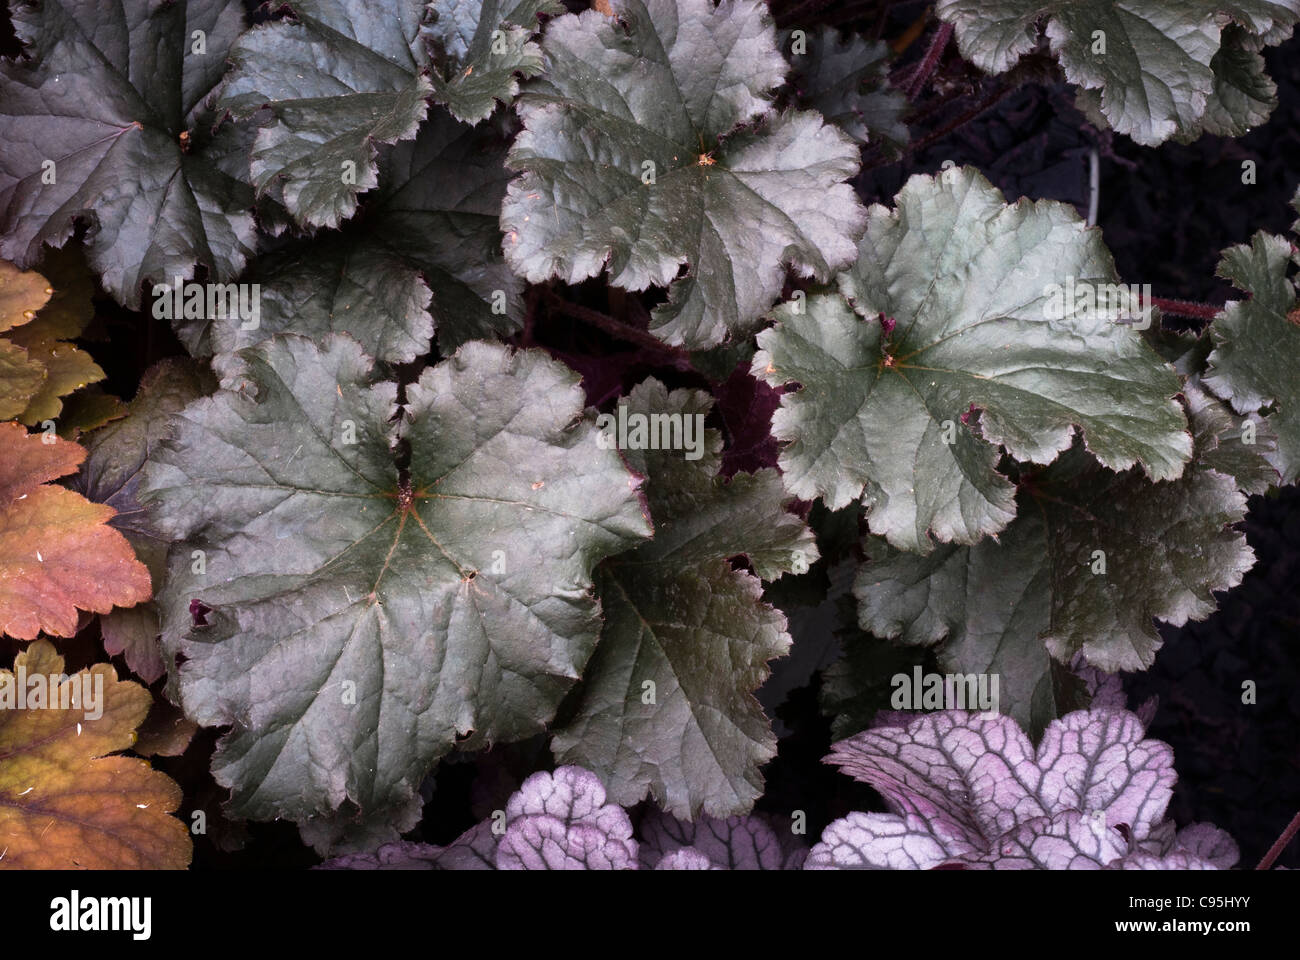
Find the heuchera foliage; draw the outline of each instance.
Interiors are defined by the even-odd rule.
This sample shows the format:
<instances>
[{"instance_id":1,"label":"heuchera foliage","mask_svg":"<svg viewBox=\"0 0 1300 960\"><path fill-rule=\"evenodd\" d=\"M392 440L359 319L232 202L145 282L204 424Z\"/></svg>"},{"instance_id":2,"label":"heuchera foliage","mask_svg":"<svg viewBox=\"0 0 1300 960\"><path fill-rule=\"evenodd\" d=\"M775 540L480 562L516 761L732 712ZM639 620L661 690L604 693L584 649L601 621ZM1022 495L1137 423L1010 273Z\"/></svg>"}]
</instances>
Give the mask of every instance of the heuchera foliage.
<instances>
[{"instance_id":1,"label":"heuchera foliage","mask_svg":"<svg viewBox=\"0 0 1300 960\"><path fill-rule=\"evenodd\" d=\"M1101 231L1069 203L1007 198L978 169L950 164L871 197L862 162L906 164L934 71L950 70L939 99L994 74L1004 85L1047 79L1069 84L1091 124L1144 145L1248 132L1277 105L1261 51L1290 37L1300 2L942 0L912 28L888 37L766 0L297 0L257 11L237 0L9 0L18 54L0 60L0 635L32 643L0 677L0 866L185 867L192 855L179 786L145 758L185 753L222 844L238 846L238 820L291 820L326 869L1230 869L1239 850L1224 830L1169 818L1176 758L1146 732L1155 701L1129 712L1118 672L1149 669L1163 644L1158 627L1207 618L1256 560L1241 530L1249 496L1300 480L1300 343L1293 240L1264 232L1223 252L1219 273L1239 292L1199 330L1168 330L1148 294L1111 315L1101 291L1126 290ZM825 760L885 804L810 827L803 809L765 796L765 767L779 752L774 700L816 674L836 741ZM158 693L94 661L62 682L104 684L103 716L80 724L65 707L17 699L18 671L58 675L86 636ZM994 704L893 703L892 678L922 668L997 681ZM119 391L92 347L124 319L172 352ZM475 764L473 814L449 826L424 815L447 764ZM223 728L210 756L192 735L199 727ZM789 675L763 687L783 657Z\"/></svg>"}]
</instances>

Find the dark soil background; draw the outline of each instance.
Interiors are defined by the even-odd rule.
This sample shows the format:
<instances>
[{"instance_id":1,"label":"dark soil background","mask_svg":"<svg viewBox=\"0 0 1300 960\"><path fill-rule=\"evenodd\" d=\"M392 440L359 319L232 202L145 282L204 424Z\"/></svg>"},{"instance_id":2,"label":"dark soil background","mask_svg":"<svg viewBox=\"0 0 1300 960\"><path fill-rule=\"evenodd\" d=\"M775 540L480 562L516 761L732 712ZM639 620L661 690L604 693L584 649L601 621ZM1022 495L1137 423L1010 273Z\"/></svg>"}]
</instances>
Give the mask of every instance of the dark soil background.
<instances>
[{"instance_id":1,"label":"dark soil background","mask_svg":"<svg viewBox=\"0 0 1300 960\"><path fill-rule=\"evenodd\" d=\"M941 133L992 88L991 82L958 60L952 44L921 101L911 134L922 147L894 162L868 148L856 184L864 201L887 203L909 175L936 171L945 160L976 166L1012 200L1022 196L1071 202L1087 214L1089 155L1095 146L1100 157L1099 223L1125 283L1150 283L1156 296L1221 304L1232 289L1214 274L1220 250L1262 229L1284 234L1297 214L1289 207L1300 173L1300 42L1294 39L1266 54L1281 101L1270 122L1237 141L1206 136L1191 144L1144 148L1121 136L1098 132L1073 108L1071 90L1044 66L1044 81L1015 88L976 118L947 133ZM1291 487L1273 496L1252 498L1245 530L1258 562L1240 587L1220 597L1220 610L1207 621L1163 632L1165 643L1152 670L1126 680L1132 704L1158 695L1159 707L1149 733L1173 745L1179 777L1171 812L1179 824L1212 821L1238 839L1244 867L1254 865L1300 806L1300 491ZM853 809L882 808L874 792L821 764L833 737L819 700L823 669L840 650L833 602L818 615L791 618L797 643L760 695L781 734L779 756L767 767L768 791L759 808L778 816L806 810L811 841L829 821ZM704 375L671 354L618 340L536 292L525 344L541 345L584 374L589 400L601 407L652 372L669 384L712 388L721 404L713 419L728 435L728 470L745 469L775 460L766 425L776 398L745 376ZM183 809L206 808L210 832L196 839L194 868L294 868L319 862L290 823L229 824L215 814L224 795L206 772L217 730L199 735L184 756L156 761L187 790ZM551 762L542 738L444 762L424 786L425 819L409 838L444 844L499 805L524 775ZM129 400L148 364L182 351L167 325L100 299L101 339L85 344L108 374L106 388ZM926 10L925 2L778 0L772 4L781 27L830 23L893 40ZM637 319L651 301L624 303L595 282L554 291L568 303ZM815 604L830 584L824 563L773 596L787 610ZM65 646L71 667L103 658L93 627ZM811 516L821 535L853 539L851 526L814 508ZM905 79L932 36L932 27L900 57L893 75ZM5 15L0 13L0 55L18 52ZM1241 184L1241 164L1249 158L1257 164L1257 184ZM1278 862L1300 869L1300 843L1294 843ZM1243 682L1255 682L1257 703L1242 704ZM14 646L0 639L0 659L7 663Z\"/></svg>"}]
</instances>

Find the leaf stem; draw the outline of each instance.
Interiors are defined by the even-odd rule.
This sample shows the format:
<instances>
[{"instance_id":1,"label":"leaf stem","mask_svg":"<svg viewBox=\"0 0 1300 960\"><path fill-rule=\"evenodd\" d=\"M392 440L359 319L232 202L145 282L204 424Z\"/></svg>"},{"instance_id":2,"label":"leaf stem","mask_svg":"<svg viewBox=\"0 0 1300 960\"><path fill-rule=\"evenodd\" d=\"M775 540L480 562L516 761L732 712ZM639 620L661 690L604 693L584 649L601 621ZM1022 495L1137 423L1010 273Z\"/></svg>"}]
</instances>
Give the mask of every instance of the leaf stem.
<instances>
[{"instance_id":1,"label":"leaf stem","mask_svg":"<svg viewBox=\"0 0 1300 960\"><path fill-rule=\"evenodd\" d=\"M1268 870L1287 846L1300 830L1300 811L1298 811L1279 837L1265 854L1255 869L1260 870Z\"/></svg>"},{"instance_id":2,"label":"leaf stem","mask_svg":"<svg viewBox=\"0 0 1300 960\"><path fill-rule=\"evenodd\" d=\"M548 287L543 287L543 295L548 305L558 312L591 325L618 339L635 344L656 356L661 357L680 369L690 369L690 355L680 348L671 346L647 332L619 321L603 313L565 300Z\"/></svg>"},{"instance_id":3,"label":"leaf stem","mask_svg":"<svg viewBox=\"0 0 1300 960\"><path fill-rule=\"evenodd\" d=\"M953 25L946 23L941 23L922 60L914 72L905 92L909 100L915 100L941 60L953 34Z\"/></svg>"},{"instance_id":4,"label":"leaf stem","mask_svg":"<svg viewBox=\"0 0 1300 960\"><path fill-rule=\"evenodd\" d=\"M1219 306L1191 301L1156 297L1152 296L1148 299L1150 304L1171 315L1191 319L1212 320L1223 308Z\"/></svg>"}]
</instances>

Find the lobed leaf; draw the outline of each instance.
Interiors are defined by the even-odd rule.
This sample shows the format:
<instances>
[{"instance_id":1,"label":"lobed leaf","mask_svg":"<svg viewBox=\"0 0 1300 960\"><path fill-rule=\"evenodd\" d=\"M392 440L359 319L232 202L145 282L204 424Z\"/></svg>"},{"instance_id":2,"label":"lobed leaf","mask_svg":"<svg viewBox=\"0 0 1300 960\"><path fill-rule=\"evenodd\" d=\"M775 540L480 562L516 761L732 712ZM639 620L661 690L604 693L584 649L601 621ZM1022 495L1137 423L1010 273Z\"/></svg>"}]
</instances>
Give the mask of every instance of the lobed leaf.
<instances>
[{"instance_id":1,"label":"lobed leaf","mask_svg":"<svg viewBox=\"0 0 1300 960\"><path fill-rule=\"evenodd\" d=\"M1040 20L1067 79L1081 88L1081 97L1118 131L1145 145L1156 145L1174 136L1189 141L1204 131L1237 136L1268 117L1274 103L1272 83L1263 75L1259 48L1286 40L1300 16L1298 0L1193 0L1173 5L1154 0L995 0L939 0L935 14L954 26L962 56L991 73L1004 73L1036 45Z\"/></svg>"},{"instance_id":2,"label":"lobed leaf","mask_svg":"<svg viewBox=\"0 0 1300 960\"><path fill-rule=\"evenodd\" d=\"M230 352L251 346L281 332L319 339L332 332L349 334L362 342L380 360L409 363L428 351L435 328L440 349L448 355L467 340L508 335L519 328L522 314L522 285L505 263L500 251L499 209L509 175L503 166L504 142L490 124L471 129L438 108L422 126L416 138L382 151L378 163L380 188L364 203L364 213L335 233L322 233L284 246L260 258L244 280L259 285L260 304L256 327L235 318L178 319L173 322L179 336L193 355Z\"/></svg>"},{"instance_id":3,"label":"lobed leaf","mask_svg":"<svg viewBox=\"0 0 1300 960\"><path fill-rule=\"evenodd\" d=\"M663 808L686 820L704 811L716 818L747 811L761 792L760 766L776 753L770 723L752 693L768 675L767 661L786 652L790 644L784 614L762 601L761 578L774 579L797 567L805 569L819 556L812 533L797 517L784 511L787 499L774 470L735 475L728 483L719 476L721 439L716 431L702 431L712 400L699 391L672 391L652 379L637 386L628 397L626 415L698 421L701 434L698 460L679 449L630 449L623 452L633 470L647 478L650 509L656 525L655 540L602 564L596 575L605 620L599 645L583 677L572 715L555 734L552 745L558 762L582 764L601 777L614 801L629 806L651 793ZM733 568L728 558L744 554L756 575Z\"/></svg>"},{"instance_id":4,"label":"lobed leaf","mask_svg":"<svg viewBox=\"0 0 1300 960\"><path fill-rule=\"evenodd\" d=\"M504 810L499 810L445 847L407 841L385 843L374 852L349 854L329 860L320 868L358 870L419 869L584 870L637 869L638 844L632 837L631 822L623 808L606 803L603 785L590 771L566 765L551 772L537 772L527 778L511 796Z\"/></svg>"},{"instance_id":5,"label":"lobed leaf","mask_svg":"<svg viewBox=\"0 0 1300 960\"><path fill-rule=\"evenodd\" d=\"M114 606L129 607L151 597L150 572L138 561L125 537L107 525L115 510L107 506L91 503L79 494L48 482L75 471L86 455L83 447L47 434L29 434L19 423L0 423L0 633L24 640L34 639L42 631L53 636L73 636L77 630L79 609L105 613Z\"/></svg>"},{"instance_id":6,"label":"lobed leaf","mask_svg":"<svg viewBox=\"0 0 1300 960\"><path fill-rule=\"evenodd\" d=\"M498 846L496 859L498 870L637 869L637 843L632 837L632 825L625 811L615 804L607 804L605 790L597 776L581 767L561 766L552 773L540 772L528 777L506 805L506 828Z\"/></svg>"},{"instance_id":7,"label":"lobed leaf","mask_svg":"<svg viewBox=\"0 0 1300 960\"><path fill-rule=\"evenodd\" d=\"M1215 608L1214 592L1236 586L1255 558L1236 524L1246 517L1243 489L1257 491L1267 486L1270 435L1262 429L1255 448L1240 442L1241 425L1192 381L1186 387L1198 458L1180 479L1150 484L1134 471L1119 475L1102 468L1078 446L1050 467L1022 480L1017 518L997 538L971 546L947 545L922 558L898 551L871 537L865 546L868 561L860 570L855 588L863 628L877 635L919 645L941 644L937 658L947 672L998 675L1002 703L1027 727L1037 730L1060 712L1052 658L1067 665L1077 653L1088 664L1106 671L1146 669L1161 645L1154 619L1178 625L1208 616Z\"/></svg>"},{"instance_id":8,"label":"lobed leaf","mask_svg":"<svg viewBox=\"0 0 1300 960\"><path fill-rule=\"evenodd\" d=\"M0 869L184 869L192 857L188 828L173 815L183 799L179 785L141 759L110 755L131 747L153 700L147 690L136 683L118 680L111 664L99 664L67 677L64 662L49 643L41 639L16 656L13 671L0 670L0 768ZM19 678L25 678L31 695L37 675L46 684L47 702L16 707Z\"/></svg>"},{"instance_id":9,"label":"lobed leaf","mask_svg":"<svg viewBox=\"0 0 1300 960\"><path fill-rule=\"evenodd\" d=\"M431 76L435 100L445 104L456 119L475 125L491 115L498 103L508 104L519 92L517 77L533 77L542 70L542 51L531 39L537 28L539 14L557 15L564 12L564 6L555 0L443 0L431 6L434 19L425 32L432 47L434 68Z\"/></svg>"},{"instance_id":10,"label":"lobed leaf","mask_svg":"<svg viewBox=\"0 0 1300 960\"><path fill-rule=\"evenodd\" d=\"M230 280L241 271L254 246L253 193L244 183L222 171L214 159L231 133L230 124L217 128L203 104L225 70L226 58L245 23L239 0L188 0L172 3L103 4L90 0L18 0L10 5L15 26L29 62L0 60L0 140L7 144L0 156L0 256L25 269L40 261L44 246L63 246L81 219L92 224L86 236L86 257L108 291L131 310L139 307L144 283L191 276L199 264L215 279Z\"/></svg>"},{"instance_id":11,"label":"lobed leaf","mask_svg":"<svg viewBox=\"0 0 1300 960\"><path fill-rule=\"evenodd\" d=\"M778 870L795 868L808 850L792 837L783 842L777 827L762 815L733 816L722 820L704 815L694 822L681 821L661 811L654 811L642 820L640 854L642 865L656 869Z\"/></svg>"},{"instance_id":12,"label":"lobed leaf","mask_svg":"<svg viewBox=\"0 0 1300 960\"><path fill-rule=\"evenodd\" d=\"M1077 711L1050 723L1036 751L1013 719L950 711L922 716L905 726L873 729L834 745L826 761L881 793L891 810L890 814L855 814L831 824L810 854L804 869L929 869L943 865L1003 869L1077 869L1124 868L1144 864L1151 856L1192 855L1195 846L1215 847L1207 838L1190 836L1186 848L1172 842L1172 824L1164 818L1175 778L1172 752L1166 744L1144 738L1142 721L1127 711L1108 709L1100 711Z\"/></svg>"},{"instance_id":13,"label":"lobed leaf","mask_svg":"<svg viewBox=\"0 0 1300 960\"><path fill-rule=\"evenodd\" d=\"M87 457L71 486L91 501L108 505L115 511L109 525L123 533L155 583L164 583L168 542L154 529L138 499L144 464L168 436L171 416L181 411L188 403L216 389L211 374L188 359L168 358L149 368L142 377L136 396L127 407L127 416L91 433L85 440ZM167 672L159 645L160 624L157 605L153 601L100 613L100 628L107 654L124 655L128 668L150 684Z\"/></svg>"},{"instance_id":14,"label":"lobed leaf","mask_svg":"<svg viewBox=\"0 0 1300 960\"><path fill-rule=\"evenodd\" d=\"M1296 292L1288 274L1294 250L1286 239L1261 232L1255 235L1250 245L1237 245L1225 251L1217 272L1251 295L1247 300L1229 302L1209 327L1214 346L1203 385L1228 402L1239 415L1269 409L1267 421L1276 436L1276 451L1272 459L1285 484L1300 479L1300 385L1294 373L1300 358L1300 328L1290 317L1296 305Z\"/></svg>"},{"instance_id":15,"label":"lobed leaf","mask_svg":"<svg viewBox=\"0 0 1300 960\"><path fill-rule=\"evenodd\" d=\"M356 212L358 194L377 186L376 146L413 138L426 113L433 88L428 76L429 57L422 29L429 5L423 0L380 3L373 0L295 0L287 5L293 19L261 25L244 33L228 52L234 66L219 92L218 106L246 119L266 107L271 121L259 127L249 160L251 180L258 193L274 195L301 226L336 226Z\"/></svg>"},{"instance_id":16,"label":"lobed leaf","mask_svg":"<svg viewBox=\"0 0 1300 960\"><path fill-rule=\"evenodd\" d=\"M320 869L375 870L487 870L496 869L497 838L493 835L491 821L483 821L464 833L446 847L408 841L395 841L382 845L373 853L353 853L334 858L322 864Z\"/></svg>"},{"instance_id":17,"label":"lobed leaf","mask_svg":"<svg viewBox=\"0 0 1300 960\"><path fill-rule=\"evenodd\" d=\"M249 818L326 819L346 805L382 834L419 807L418 784L436 760L461 741L467 746L525 737L541 730L588 660L600 626L590 573L598 561L650 534L634 479L613 452L597 447L575 376L537 352L473 342L408 385L399 405L397 383L370 383L371 359L349 338L331 335L319 347L300 337L278 337L217 361L224 388L190 405L175 419L174 439L150 453L141 493L159 531L173 540L167 584L159 597L165 654L188 660L170 679L188 714L204 725L233 725L214 758L214 775L233 790L232 812ZM197 571L194 550L202 550L206 565Z\"/></svg>"},{"instance_id":18,"label":"lobed leaf","mask_svg":"<svg viewBox=\"0 0 1300 960\"><path fill-rule=\"evenodd\" d=\"M791 31L782 31L782 45L789 55L793 68L792 82L799 104L817 111L858 142L883 145L888 155L895 155L909 142L910 134L902 116L909 106L905 94L887 83L891 54L886 42L868 40L854 33L843 37L832 27L822 24L814 37L803 37L804 53L795 52Z\"/></svg>"},{"instance_id":19,"label":"lobed leaf","mask_svg":"<svg viewBox=\"0 0 1300 960\"><path fill-rule=\"evenodd\" d=\"M92 286L80 256L70 251L49 251L42 268L50 278L34 271L20 271L12 264L0 260L0 329L5 335L0 341L0 417L13 417L30 426L61 416L64 395L104 378L104 371L85 353L67 341L80 335L93 314L91 302Z\"/></svg>"},{"instance_id":20,"label":"lobed leaf","mask_svg":"<svg viewBox=\"0 0 1300 960\"><path fill-rule=\"evenodd\" d=\"M618 22L593 10L552 20L543 39L545 70L523 93L518 104L524 124L506 163L524 174L511 183L501 213L507 261L530 283L557 277L574 284L608 269L611 285L630 290L669 285L669 301L653 310L651 332L671 344L699 350L750 332L781 290L787 267L824 281L851 260L864 215L846 180L859 170L857 146L812 111L773 113L767 96L787 72L765 5L754 0L725 0L715 8L709 0L622 0L614 5Z\"/></svg>"},{"instance_id":21,"label":"lobed leaf","mask_svg":"<svg viewBox=\"0 0 1300 960\"><path fill-rule=\"evenodd\" d=\"M790 443L779 458L787 490L801 498L821 497L835 510L861 493L871 530L901 549L929 553L933 540L969 544L1005 528L1015 514L1015 490L996 467L999 446L1018 459L1047 464L1069 446L1077 429L1099 461L1119 471L1139 463L1154 480L1178 477L1191 453L1191 437L1176 399L1180 380L1129 326L1088 316L1071 304L1061 319L1050 319L1052 286L1114 284L1114 266L1096 231L1088 230L1072 209L1053 202L1004 204L1000 192L972 168L950 168L936 177L914 176L900 191L895 212L875 205L854 266L839 278L844 298L823 293L776 309L777 325L760 333L752 371L775 386L797 381L802 389L784 395L773 419L773 435ZM978 410L978 431L968 422Z\"/></svg>"}]
</instances>

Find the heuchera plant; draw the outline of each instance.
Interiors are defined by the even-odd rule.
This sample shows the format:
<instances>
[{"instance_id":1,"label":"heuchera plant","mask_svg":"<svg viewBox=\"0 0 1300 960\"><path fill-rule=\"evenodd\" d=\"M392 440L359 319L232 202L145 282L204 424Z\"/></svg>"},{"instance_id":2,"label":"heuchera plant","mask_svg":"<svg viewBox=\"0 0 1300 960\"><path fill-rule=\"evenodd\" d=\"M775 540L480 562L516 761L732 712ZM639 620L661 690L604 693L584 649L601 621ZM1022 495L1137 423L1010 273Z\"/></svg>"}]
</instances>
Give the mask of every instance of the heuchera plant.
<instances>
[{"instance_id":1,"label":"heuchera plant","mask_svg":"<svg viewBox=\"0 0 1300 960\"><path fill-rule=\"evenodd\" d=\"M1293 239L1265 231L1224 251L1218 273L1237 290L1223 307L1161 299L1119 272L1091 204L1005 195L996 172L918 158L1016 89L1069 91L1078 127L1112 157L1115 134L1142 146L1248 133L1278 106L1262 52L1290 38L1300 2L976 2L832 5L784 0L297 0L261 7L238 0L9 0L12 39L0 70L0 747L0 866L178 867L238 850L244 821L293 822L305 861L331 869L1231 869L1240 851L1226 830L1173 820L1174 750L1147 733L1158 699L1129 712L1121 673L1149 670L1177 626L1209 618L1257 561L1243 531L1249 500L1300 480L1300 326ZM883 813L768 790L780 750L812 729L824 761L877 793ZM810 686L821 695L810 721L787 695Z\"/></svg>"},{"instance_id":2,"label":"heuchera plant","mask_svg":"<svg viewBox=\"0 0 1300 960\"><path fill-rule=\"evenodd\" d=\"M1076 711L1050 723L1036 748L1013 720L1003 715L944 712L923 716L905 725L873 729L836 744L827 761L879 791L895 814L854 813L831 824L807 857L807 869L925 869L942 865L1002 869L1170 869L1211 869L1232 867L1237 858L1235 843L1218 829L1196 824L1179 831L1164 816L1175 779L1170 748L1158 741L1145 739L1141 719L1125 710Z\"/></svg>"}]
</instances>

